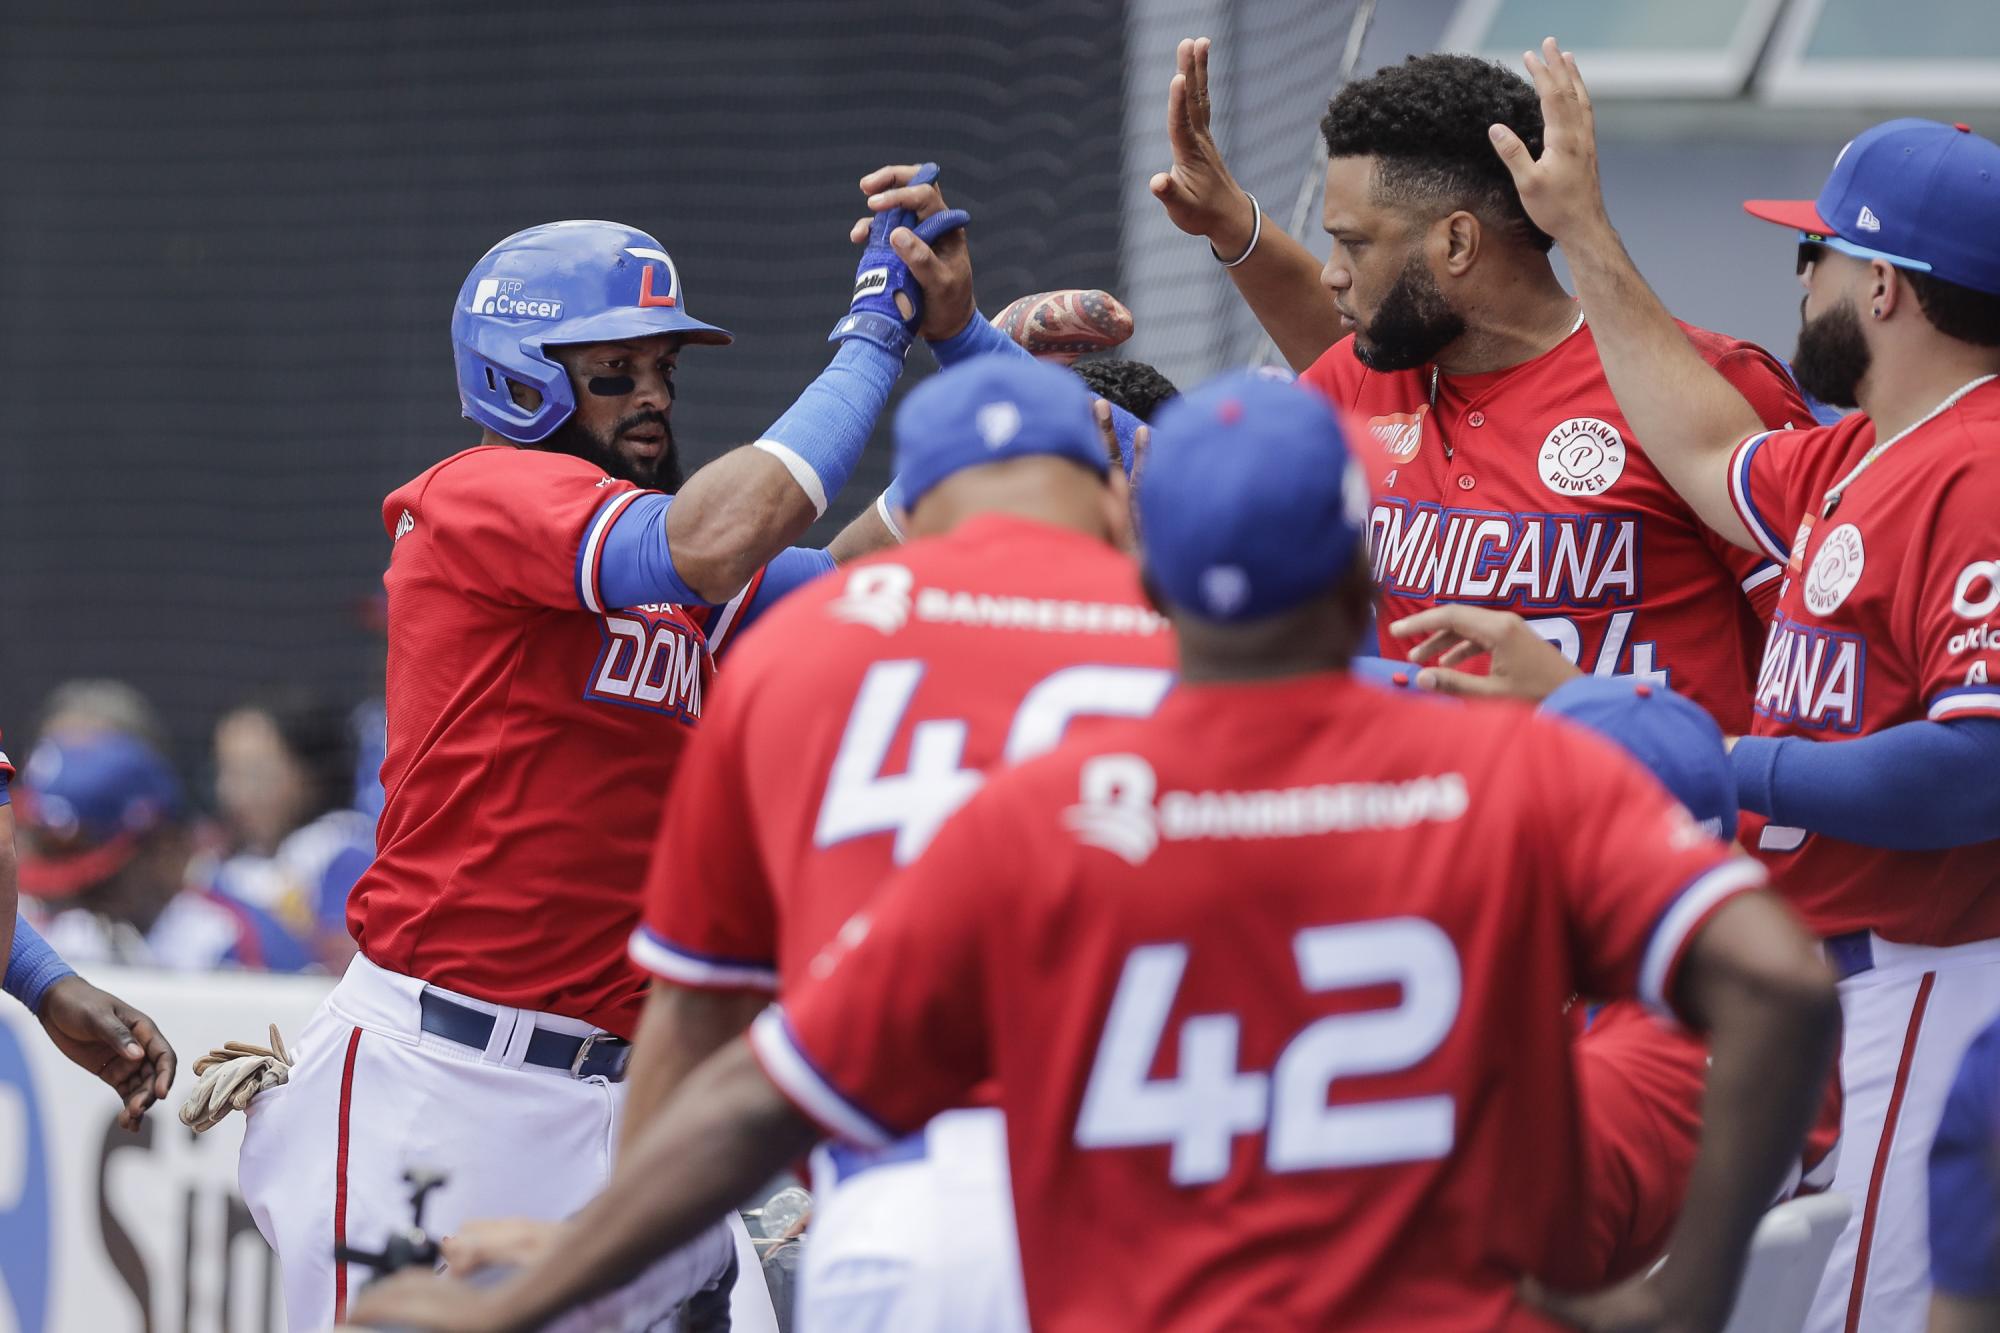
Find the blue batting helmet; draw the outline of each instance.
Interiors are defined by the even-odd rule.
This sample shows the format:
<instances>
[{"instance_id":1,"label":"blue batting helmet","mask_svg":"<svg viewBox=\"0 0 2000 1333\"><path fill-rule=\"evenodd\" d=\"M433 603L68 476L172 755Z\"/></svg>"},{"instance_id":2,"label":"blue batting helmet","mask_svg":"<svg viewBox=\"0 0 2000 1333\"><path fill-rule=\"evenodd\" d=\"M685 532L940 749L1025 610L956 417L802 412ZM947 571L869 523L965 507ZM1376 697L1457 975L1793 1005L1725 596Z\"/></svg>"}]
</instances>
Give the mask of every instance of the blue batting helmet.
<instances>
[{"instance_id":1,"label":"blue batting helmet","mask_svg":"<svg viewBox=\"0 0 2000 1333\"><path fill-rule=\"evenodd\" d=\"M676 333L692 343L727 345L732 334L688 316L677 268L656 239L641 231L611 222L580 220L550 223L524 230L496 244L473 268L459 291L451 326L460 396L465 416L513 441L533 444L546 438L574 412L575 398L566 370L545 353L551 347ZM515 402L507 389L510 378L539 391L541 403L532 411Z\"/></svg>"}]
</instances>

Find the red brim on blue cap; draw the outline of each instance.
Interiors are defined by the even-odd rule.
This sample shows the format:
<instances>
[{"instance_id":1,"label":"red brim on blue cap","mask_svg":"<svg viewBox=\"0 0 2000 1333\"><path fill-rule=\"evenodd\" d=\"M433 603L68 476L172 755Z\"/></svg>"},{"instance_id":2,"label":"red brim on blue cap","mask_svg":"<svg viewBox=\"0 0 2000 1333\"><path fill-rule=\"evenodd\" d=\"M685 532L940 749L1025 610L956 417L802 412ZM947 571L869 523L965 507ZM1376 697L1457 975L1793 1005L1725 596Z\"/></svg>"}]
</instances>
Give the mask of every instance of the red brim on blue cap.
<instances>
[{"instance_id":1,"label":"red brim on blue cap","mask_svg":"<svg viewBox=\"0 0 2000 1333\"><path fill-rule=\"evenodd\" d=\"M1797 230L1824 235L1834 235L1834 229L1819 215L1815 200L1760 200L1747 200L1742 205L1746 212L1757 218Z\"/></svg>"},{"instance_id":2,"label":"red brim on blue cap","mask_svg":"<svg viewBox=\"0 0 2000 1333\"><path fill-rule=\"evenodd\" d=\"M67 898L107 880L131 861L138 849L136 836L126 832L99 846L63 855L53 856L23 848L17 862L18 888L38 898Z\"/></svg>"}]
</instances>

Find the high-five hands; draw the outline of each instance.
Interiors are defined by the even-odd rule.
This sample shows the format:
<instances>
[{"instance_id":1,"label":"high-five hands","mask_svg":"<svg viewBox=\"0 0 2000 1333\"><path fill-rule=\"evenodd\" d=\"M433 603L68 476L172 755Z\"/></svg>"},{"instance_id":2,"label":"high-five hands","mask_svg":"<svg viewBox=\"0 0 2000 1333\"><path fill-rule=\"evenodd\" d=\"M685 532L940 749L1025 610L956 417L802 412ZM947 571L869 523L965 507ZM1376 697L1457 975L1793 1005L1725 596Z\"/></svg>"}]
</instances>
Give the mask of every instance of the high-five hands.
<instances>
[{"instance_id":1,"label":"high-five hands","mask_svg":"<svg viewBox=\"0 0 2000 1333\"><path fill-rule=\"evenodd\" d=\"M938 171L932 163L882 166L859 180L871 214L856 221L850 231L850 241L875 245L878 231L887 233L879 238L918 284L923 300L912 327L927 340L943 341L964 330L976 312L971 263L964 227L968 219L964 211L948 209L936 180Z\"/></svg>"},{"instance_id":2,"label":"high-five hands","mask_svg":"<svg viewBox=\"0 0 2000 1333\"><path fill-rule=\"evenodd\" d=\"M1170 170L1155 174L1149 181L1149 190L1163 204L1171 221L1182 231L1208 239L1218 256L1229 260L1249 247L1256 220L1254 200L1233 178L1212 135L1209 63L1212 41L1205 37L1180 41L1176 54L1177 70L1168 87L1168 131L1173 160Z\"/></svg>"},{"instance_id":3,"label":"high-five hands","mask_svg":"<svg viewBox=\"0 0 2000 1333\"><path fill-rule=\"evenodd\" d=\"M1538 93L1544 122L1542 153L1537 159L1512 129L1498 124L1489 127L1489 137L1514 180L1524 207L1533 222L1560 244L1568 244L1585 232L1610 226L1603 201L1591 101L1572 53L1561 51L1555 38L1545 38L1540 53L1524 53L1524 66Z\"/></svg>"}]
</instances>

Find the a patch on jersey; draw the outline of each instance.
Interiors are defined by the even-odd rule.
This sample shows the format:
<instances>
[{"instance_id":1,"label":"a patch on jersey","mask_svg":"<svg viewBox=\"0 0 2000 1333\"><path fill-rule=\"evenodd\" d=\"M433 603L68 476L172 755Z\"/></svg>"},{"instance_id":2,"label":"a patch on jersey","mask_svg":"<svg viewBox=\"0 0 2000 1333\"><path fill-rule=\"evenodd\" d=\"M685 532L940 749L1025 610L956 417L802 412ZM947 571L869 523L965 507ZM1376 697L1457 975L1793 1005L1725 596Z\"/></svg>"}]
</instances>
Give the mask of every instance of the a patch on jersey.
<instances>
[{"instance_id":1,"label":"a patch on jersey","mask_svg":"<svg viewBox=\"0 0 2000 1333\"><path fill-rule=\"evenodd\" d=\"M398 541L414 529L415 521L411 511L406 508L401 513L394 530L393 540Z\"/></svg>"},{"instance_id":2,"label":"a patch on jersey","mask_svg":"<svg viewBox=\"0 0 2000 1333\"><path fill-rule=\"evenodd\" d=\"M1952 606L1955 613L1965 619L1984 620L2000 607L2000 561L1975 561L1962 570L1954 586Z\"/></svg>"},{"instance_id":3,"label":"a patch on jersey","mask_svg":"<svg viewBox=\"0 0 2000 1333\"><path fill-rule=\"evenodd\" d=\"M1817 517L1808 512L1802 519L1790 547L1786 568L1793 575L1803 574L1804 555Z\"/></svg>"},{"instance_id":4,"label":"a patch on jersey","mask_svg":"<svg viewBox=\"0 0 2000 1333\"><path fill-rule=\"evenodd\" d=\"M1627 449L1619 431L1609 423L1597 418L1579 417L1563 421L1548 434L1538 455L1538 469L1545 484L1555 493L1566 496L1597 495L1609 489L1623 474Z\"/></svg>"},{"instance_id":5,"label":"a patch on jersey","mask_svg":"<svg viewBox=\"0 0 2000 1333\"><path fill-rule=\"evenodd\" d=\"M1809 610L1822 616L1830 614L1842 604L1861 579L1865 563L1865 553L1859 528L1852 524L1842 524L1828 533L1814 558L1804 586L1804 600Z\"/></svg>"},{"instance_id":6,"label":"a patch on jersey","mask_svg":"<svg viewBox=\"0 0 2000 1333\"><path fill-rule=\"evenodd\" d=\"M1410 413L1395 413L1372 417L1366 423L1367 430L1373 434L1389 457L1399 462L1406 462L1416 455L1421 445L1423 422L1430 406L1426 403Z\"/></svg>"},{"instance_id":7,"label":"a patch on jersey","mask_svg":"<svg viewBox=\"0 0 2000 1333\"><path fill-rule=\"evenodd\" d=\"M891 563L858 568L849 576L844 594L827 605L827 613L837 619L868 626L887 636L902 628L909 618L914 577L907 568Z\"/></svg>"},{"instance_id":8,"label":"a patch on jersey","mask_svg":"<svg viewBox=\"0 0 2000 1333\"><path fill-rule=\"evenodd\" d=\"M1469 806L1469 792L1462 773L1448 772L1396 782L1323 784L1270 790L1172 790L1158 794L1156 773L1145 759L1131 753L1093 756L1079 771L1079 801L1063 810L1062 824L1080 843L1106 851L1136 866L1149 859L1161 841L1246 840L1315 836L1366 829L1401 829L1428 822L1452 822L1462 817Z\"/></svg>"}]
</instances>

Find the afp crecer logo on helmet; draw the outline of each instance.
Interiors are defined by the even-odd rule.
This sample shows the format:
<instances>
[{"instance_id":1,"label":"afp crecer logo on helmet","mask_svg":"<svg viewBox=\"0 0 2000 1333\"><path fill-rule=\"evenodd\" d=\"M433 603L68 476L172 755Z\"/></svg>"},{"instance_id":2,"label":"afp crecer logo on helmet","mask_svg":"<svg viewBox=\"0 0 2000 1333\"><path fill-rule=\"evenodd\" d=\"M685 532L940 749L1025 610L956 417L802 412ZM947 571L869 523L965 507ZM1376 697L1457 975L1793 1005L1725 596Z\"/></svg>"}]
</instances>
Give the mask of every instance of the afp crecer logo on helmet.
<instances>
[{"instance_id":1,"label":"afp crecer logo on helmet","mask_svg":"<svg viewBox=\"0 0 2000 1333\"><path fill-rule=\"evenodd\" d=\"M564 303L560 300L544 299L523 294L524 283L520 280L492 278L484 278L477 281L468 309L469 313L516 318L558 319L562 317Z\"/></svg>"}]
</instances>

